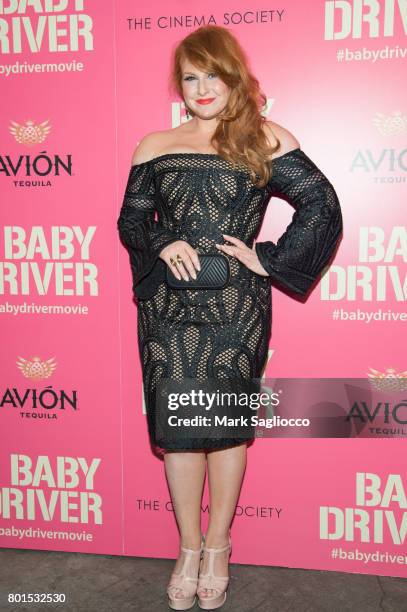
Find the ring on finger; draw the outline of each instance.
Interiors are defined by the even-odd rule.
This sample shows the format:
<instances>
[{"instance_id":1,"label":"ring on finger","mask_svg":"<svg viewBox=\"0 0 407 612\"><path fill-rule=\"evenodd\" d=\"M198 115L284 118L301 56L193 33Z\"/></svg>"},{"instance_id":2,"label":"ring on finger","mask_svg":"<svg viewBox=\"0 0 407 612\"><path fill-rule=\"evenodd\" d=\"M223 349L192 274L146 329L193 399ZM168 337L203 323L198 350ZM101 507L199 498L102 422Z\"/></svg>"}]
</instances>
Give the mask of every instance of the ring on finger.
<instances>
[{"instance_id":1,"label":"ring on finger","mask_svg":"<svg viewBox=\"0 0 407 612\"><path fill-rule=\"evenodd\" d=\"M176 260L172 257L170 257L170 263L174 266L176 266L178 262L182 262L183 261L179 254L176 255Z\"/></svg>"}]
</instances>

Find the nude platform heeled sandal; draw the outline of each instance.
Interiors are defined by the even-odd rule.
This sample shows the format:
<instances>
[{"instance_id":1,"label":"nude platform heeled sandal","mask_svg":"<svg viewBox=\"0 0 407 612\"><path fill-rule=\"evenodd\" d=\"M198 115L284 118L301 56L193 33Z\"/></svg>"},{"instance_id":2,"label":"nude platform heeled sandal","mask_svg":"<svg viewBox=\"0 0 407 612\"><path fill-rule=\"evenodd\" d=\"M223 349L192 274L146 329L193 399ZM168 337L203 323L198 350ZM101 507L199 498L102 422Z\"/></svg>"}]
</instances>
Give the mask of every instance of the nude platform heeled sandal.
<instances>
[{"instance_id":1,"label":"nude platform heeled sandal","mask_svg":"<svg viewBox=\"0 0 407 612\"><path fill-rule=\"evenodd\" d=\"M225 603L227 594L226 592L229 584L229 576L225 577L222 577L214 575L214 567L215 555L229 550L229 558L232 548L230 531L229 534L229 543L225 546L221 548L210 548L204 547L203 552L209 553L208 572L204 574L200 572L199 576L197 592L198 598L198 604L201 609L212 610L219 608ZM217 592L216 596L210 597L200 596L200 592L205 589L210 589Z\"/></svg>"},{"instance_id":2,"label":"nude platform heeled sandal","mask_svg":"<svg viewBox=\"0 0 407 612\"><path fill-rule=\"evenodd\" d=\"M180 573L174 571L171 575L170 581L167 588L168 602L169 607L175 610L187 610L194 606L196 601L196 593L197 589L199 565L195 576L191 576L187 572L191 560L195 557L202 558L204 544L205 542L204 535L201 536L201 545L200 549L196 550L189 549L181 546L181 552L184 556L183 564ZM183 593L183 597L179 597L175 596L180 589Z\"/></svg>"}]
</instances>

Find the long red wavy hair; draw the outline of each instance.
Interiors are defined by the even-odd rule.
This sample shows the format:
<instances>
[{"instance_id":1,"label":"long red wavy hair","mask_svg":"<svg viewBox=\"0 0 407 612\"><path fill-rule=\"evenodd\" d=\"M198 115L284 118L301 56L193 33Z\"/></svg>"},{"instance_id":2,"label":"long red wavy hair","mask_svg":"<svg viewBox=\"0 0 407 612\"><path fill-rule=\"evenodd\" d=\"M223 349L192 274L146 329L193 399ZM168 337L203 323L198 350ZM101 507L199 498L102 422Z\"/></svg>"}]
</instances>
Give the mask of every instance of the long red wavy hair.
<instances>
[{"instance_id":1,"label":"long red wavy hair","mask_svg":"<svg viewBox=\"0 0 407 612\"><path fill-rule=\"evenodd\" d=\"M281 145L277 137L277 146L271 147L263 127L266 119L262 114L268 100L260 87L258 79L251 73L247 56L237 40L227 28L215 25L201 26L183 39L175 48L173 53L170 85L182 99L182 62L186 59L199 69L216 73L231 90L227 106L219 116L219 123L211 139L211 144L220 156L228 160L234 165L243 163L250 170L252 182L262 188L270 179L272 174L272 165L269 158ZM189 114L193 115L193 111L188 109Z\"/></svg>"}]
</instances>

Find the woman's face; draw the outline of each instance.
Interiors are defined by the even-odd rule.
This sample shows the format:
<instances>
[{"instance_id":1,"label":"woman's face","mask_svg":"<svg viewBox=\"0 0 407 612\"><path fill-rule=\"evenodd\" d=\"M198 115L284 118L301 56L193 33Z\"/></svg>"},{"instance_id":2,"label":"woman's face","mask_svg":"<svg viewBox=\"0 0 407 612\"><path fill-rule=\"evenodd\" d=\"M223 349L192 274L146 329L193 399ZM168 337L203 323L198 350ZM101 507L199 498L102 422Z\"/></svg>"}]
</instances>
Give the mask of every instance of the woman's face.
<instances>
[{"instance_id":1,"label":"woman's face","mask_svg":"<svg viewBox=\"0 0 407 612\"><path fill-rule=\"evenodd\" d=\"M182 64L182 82L183 96L187 107L198 117L204 119L211 119L223 111L227 104L230 93L230 88L218 77L216 73L209 73L202 71L197 68L186 59Z\"/></svg>"}]
</instances>

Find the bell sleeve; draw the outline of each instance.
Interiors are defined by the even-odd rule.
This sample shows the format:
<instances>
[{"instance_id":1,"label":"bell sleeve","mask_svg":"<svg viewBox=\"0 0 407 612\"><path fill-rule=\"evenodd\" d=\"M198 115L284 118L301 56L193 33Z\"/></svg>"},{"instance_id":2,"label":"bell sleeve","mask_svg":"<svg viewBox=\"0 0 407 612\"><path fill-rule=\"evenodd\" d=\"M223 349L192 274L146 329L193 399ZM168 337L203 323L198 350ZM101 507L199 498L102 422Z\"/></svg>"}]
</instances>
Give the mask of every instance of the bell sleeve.
<instances>
[{"instance_id":1,"label":"bell sleeve","mask_svg":"<svg viewBox=\"0 0 407 612\"><path fill-rule=\"evenodd\" d=\"M260 262L271 278L279 283L285 288L297 294L305 296L331 258L339 242L343 227L341 208L337 195L331 183L319 168L301 149L297 148L272 160L273 173L268 185L271 195L281 196L294 206L295 210L291 221L275 245L273 241L256 242L255 249Z\"/></svg>"},{"instance_id":2,"label":"bell sleeve","mask_svg":"<svg viewBox=\"0 0 407 612\"><path fill-rule=\"evenodd\" d=\"M165 267L165 262L159 259L159 254L165 246L179 239L177 235L163 225L163 217L157 221L154 218L155 210L161 212L159 199L156 194L154 176L154 167L149 161L131 166L129 175L117 225L119 235L129 253L133 279L133 290L135 294L144 297L151 295Z\"/></svg>"}]
</instances>

